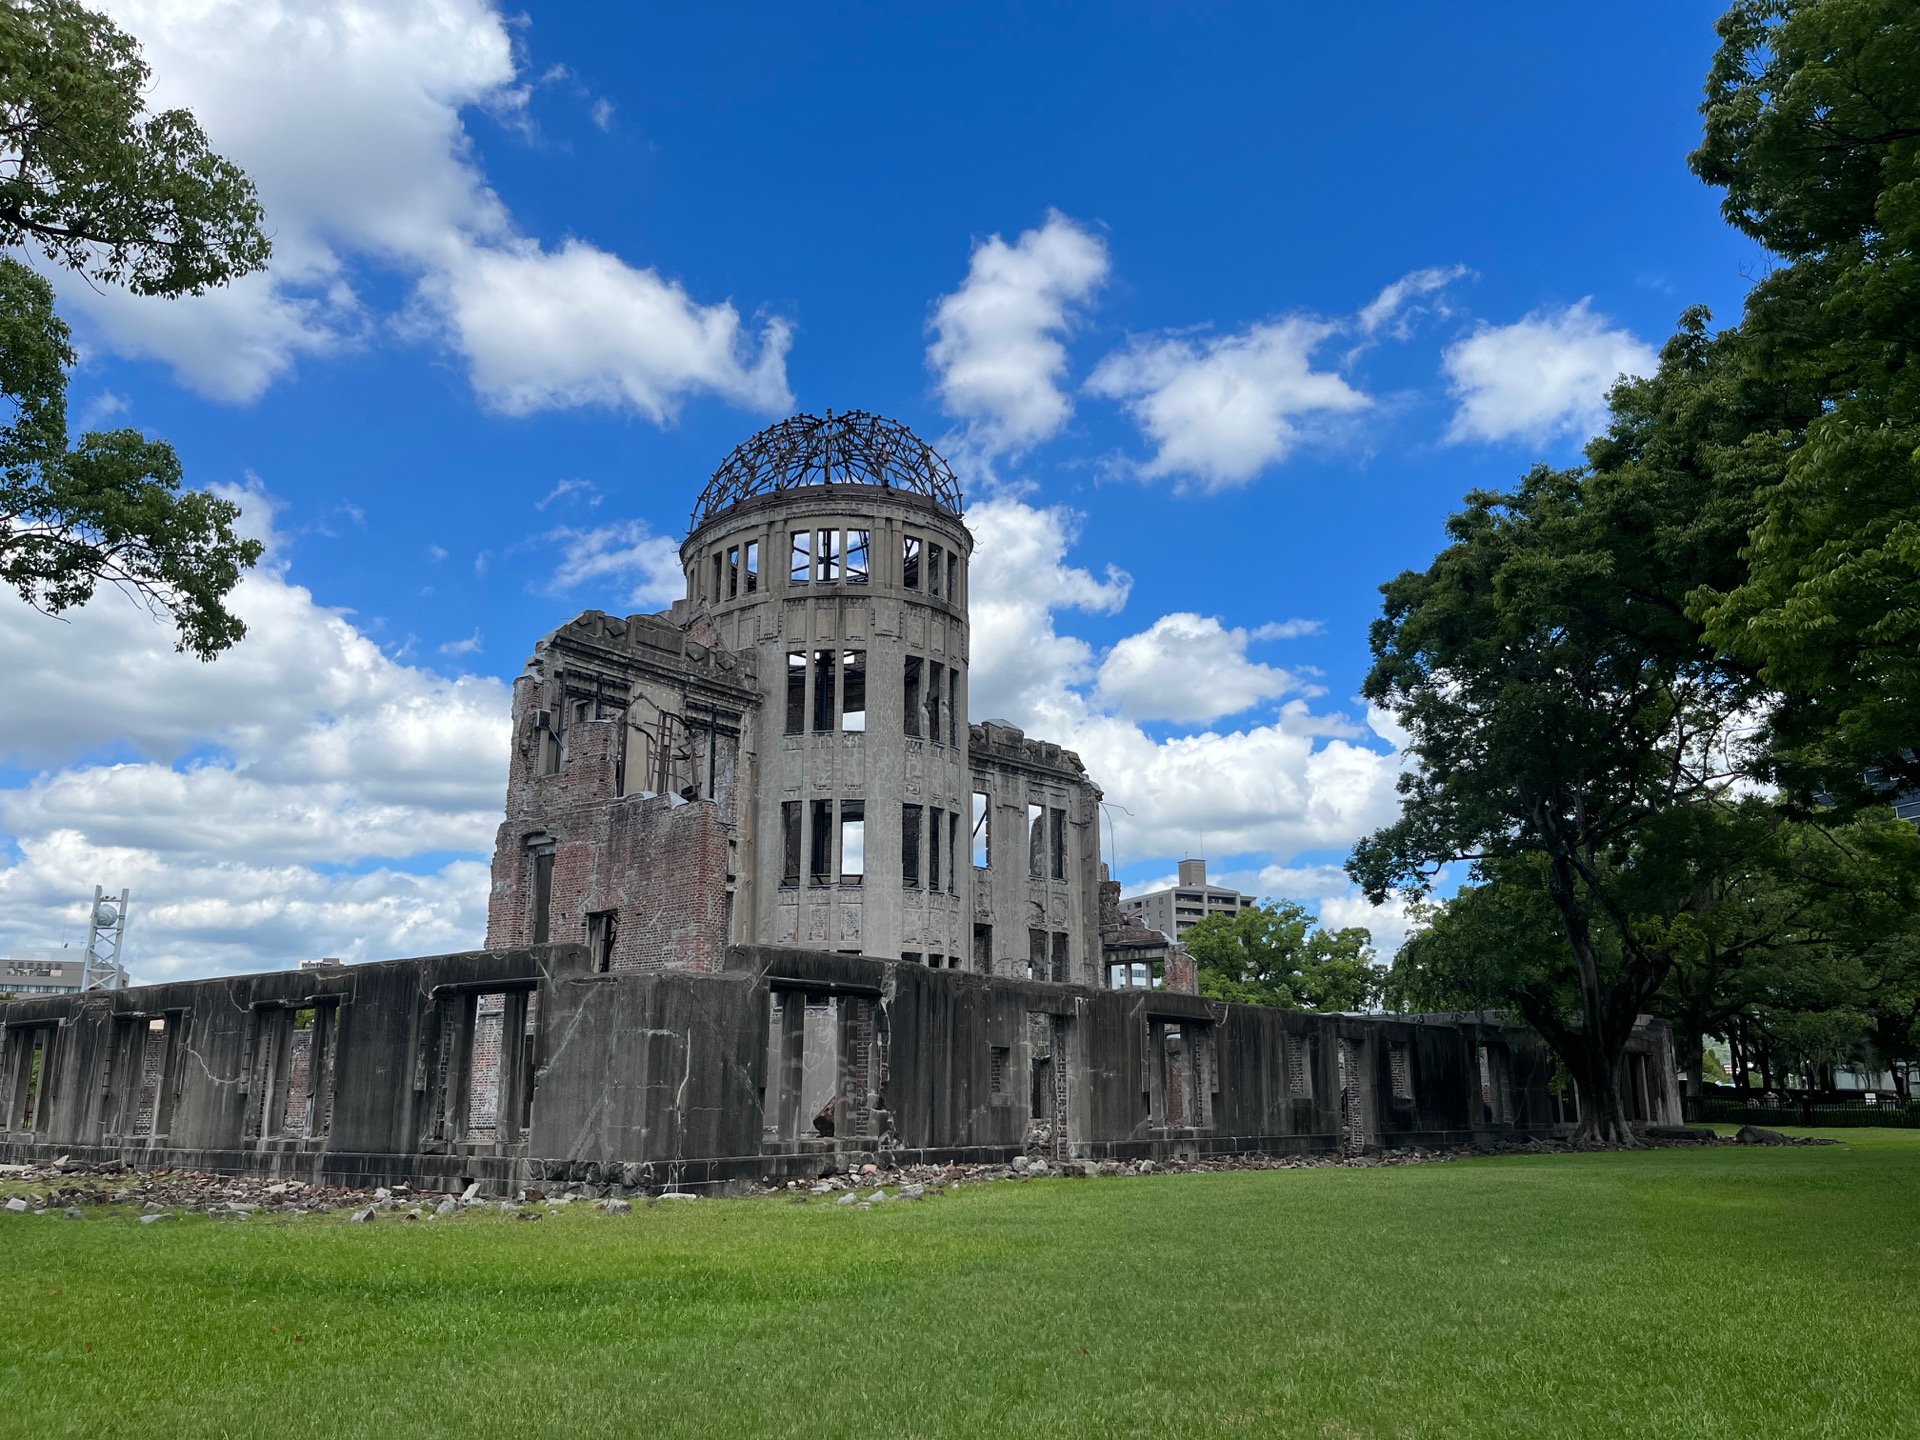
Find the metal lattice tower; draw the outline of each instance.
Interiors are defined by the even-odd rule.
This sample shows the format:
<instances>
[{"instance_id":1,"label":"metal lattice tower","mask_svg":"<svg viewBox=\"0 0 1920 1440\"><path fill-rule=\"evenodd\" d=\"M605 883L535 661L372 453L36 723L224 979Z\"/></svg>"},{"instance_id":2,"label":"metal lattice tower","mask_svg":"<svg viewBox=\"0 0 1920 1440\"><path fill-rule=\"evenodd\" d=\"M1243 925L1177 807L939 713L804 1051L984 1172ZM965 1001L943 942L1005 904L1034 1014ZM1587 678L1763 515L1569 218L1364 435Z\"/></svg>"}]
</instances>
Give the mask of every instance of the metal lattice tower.
<instances>
[{"instance_id":1,"label":"metal lattice tower","mask_svg":"<svg viewBox=\"0 0 1920 1440\"><path fill-rule=\"evenodd\" d=\"M89 912L89 932L83 971L83 987L85 991L125 989L130 982L121 960L130 891L123 889L116 902L99 885Z\"/></svg>"}]
</instances>

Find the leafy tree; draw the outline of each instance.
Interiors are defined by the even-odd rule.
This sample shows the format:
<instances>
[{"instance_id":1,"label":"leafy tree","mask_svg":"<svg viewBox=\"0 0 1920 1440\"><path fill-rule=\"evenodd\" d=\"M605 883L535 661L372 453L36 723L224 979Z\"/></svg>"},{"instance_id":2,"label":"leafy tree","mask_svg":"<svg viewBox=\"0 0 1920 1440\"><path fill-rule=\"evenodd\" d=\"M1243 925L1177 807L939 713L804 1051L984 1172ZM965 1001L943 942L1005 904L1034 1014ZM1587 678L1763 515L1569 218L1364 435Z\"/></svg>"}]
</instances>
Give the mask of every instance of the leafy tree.
<instances>
[{"instance_id":1,"label":"leafy tree","mask_svg":"<svg viewBox=\"0 0 1920 1440\"><path fill-rule=\"evenodd\" d=\"M144 96L150 74L133 39L72 0L8 0L0 5L0 246L31 249L97 283L123 284L138 295L168 297L199 293L263 266L270 250L252 185L237 167L212 152L192 116L183 110L147 114ZM102 581L118 586L174 620L181 648L209 659L245 634L224 600L262 547L233 533L238 507L207 493L180 491L181 467L172 447L129 429L84 434L70 449L66 413L67 373L75 362L69 330L55 312L52 287L27 264L0 258L0 427L0 577L29 604L53 615L87 602Z\"/></svg>"},{"instance_id":2,"label":"leafy tree","mask_svg":"<svg viewBox=\"0 0 1920 1440\"><path fill-rule=\"evenodd\" d=\"M1871 769L1908 784L1920 783L1920 367L1920 255L1920 10L1908 0L1739 0L1718 23L1720 45L1708 80L1704 140L1690 161L1700 177L1726 190L1722 209L1731 223L1788 262L1760 280L1747 299L1740 329L1771 375L1819 400L1814 414L1753 438L1785 461L1753 536L1749 572L1730 585L1708 584L1695 600L1713 642L1754 667L1780 695L1770 717L1777 772L1791 783L1846 797Z\"/></svg>"},{"instance_id":3,"label":"leafy tree","mask_svg":"<svg viewBox=\"0 0 1920 1440\"><path fill-rule=\"evenodd\" d=\"M1203 919L1186 932L1183 943L1196 960L1200 993L1213 999L1332 1013L1365 1009L1376 996L1381 973L1374 964L1369 932L1361 927L1326 930L1298 903L1282 900L1246 908L1232 915L1218 914Z\"/></svg>"}]
</instances>

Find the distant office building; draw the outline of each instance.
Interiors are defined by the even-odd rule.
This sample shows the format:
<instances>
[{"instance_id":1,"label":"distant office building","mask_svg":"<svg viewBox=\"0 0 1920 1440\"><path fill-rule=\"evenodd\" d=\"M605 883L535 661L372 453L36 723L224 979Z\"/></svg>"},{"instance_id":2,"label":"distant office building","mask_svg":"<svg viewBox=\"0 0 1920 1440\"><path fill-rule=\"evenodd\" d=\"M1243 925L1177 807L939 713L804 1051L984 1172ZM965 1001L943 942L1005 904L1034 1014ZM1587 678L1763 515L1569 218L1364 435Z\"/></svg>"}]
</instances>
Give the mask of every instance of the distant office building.
<instances>
[{"instance_id":1,"label":"distant office building","mask_svg":"<svg viewBox=\"0 0 1920 1440\"><path fill-rule=\"evenodd\" d=\"M1257 903L1257 897L1208 884L1205 859L1185 859L1178 863L1178 886L1126 899L1121 902L1122 910L1137 917L1147 926L1176 941L1202 919L1215 914L1234 914Z\"/></svg>"},{"instance_id":2,"label":"distant office building","mask_svg":"<svg viewBox=\"0 0 1920 1440\"><path fill-rule=\"evenodd\" d=\"M0 961L0 992L21 996L34 995L79 993L84 989L84 961L79 959L55 960L14 958Z\"/></svg>"}]
</instances>

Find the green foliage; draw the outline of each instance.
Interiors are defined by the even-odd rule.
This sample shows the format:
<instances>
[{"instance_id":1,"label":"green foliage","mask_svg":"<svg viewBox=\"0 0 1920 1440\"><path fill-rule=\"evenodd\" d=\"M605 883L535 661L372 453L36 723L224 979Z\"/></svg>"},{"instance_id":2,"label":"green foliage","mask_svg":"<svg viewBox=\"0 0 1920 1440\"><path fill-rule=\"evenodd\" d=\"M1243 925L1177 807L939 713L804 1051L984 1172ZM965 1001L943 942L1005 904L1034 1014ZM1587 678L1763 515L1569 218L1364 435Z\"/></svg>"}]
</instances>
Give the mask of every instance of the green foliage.
<instances>
[{"instance_id":1,"label":"green foliage","mask_svg":"<svg viewBox=\"0 0 1920 1440\"><path fill-rule=\"evenodd\" d=\"M1920 11L1907 0L1741 0L1719 23L1721 42L1708 83L1703 143L1691 161L1701 178L1724 188L1727 219L1788 262L1759 281L1749 296L1739 331L1771 376L1818 399L1817 411L1753 442L1786 458L1753 536L1749 573L1730 585L1706 584L1696 602L1713 642L1758 670L1779 695L1771 720L1776 770L1793 785L1852 795L1869 767L1912 784L1920 777L1920 414L1920 255Z\"/></svg>"},{"instance_id":2,"label":"green foliage","mask_svg":"<svg viewBox=\"0 0 1920 1440\"><path fill-rule=\"evenodd\" d=\"M147 296L194 294L263 266L269 250L251 183L233 164L213 154L187 112L144 113L148 72L131 37L70 0L8 0L0 5L0 125L11 162L0 167L0 246L35 246L56 263ZM69 330L56 314L52 287L26 263L0 258L0 410L9 414L0 428L0 579L36 608L55 615L88 601L103 581L129 593L175 622L180 648L208 660L240 639L246 627L224 604L243 570L257 562L262 546L234 534L237 506L208 493L181 490L181 465L171 446L129 429L84 434L70 449L66 413L67 373L75 361Z\"/></svg>"},{"instance_id":3,"label":"green foliage","mask_svg":"<svg viewBox=\"0 0 1920 1440\"><path fill-rule=\"evenodd\" d=\"M1373 962L1369 932L1363 928L1323 929L1299 903L1281 900L1246 908L1232 915L1217 914L1201 920L1183 935L1183 943L1196 960L1200 993L1211 998L1326 1013L1367 1009L1376 997L1381 974Z\"/></svg>"}]
</instances>

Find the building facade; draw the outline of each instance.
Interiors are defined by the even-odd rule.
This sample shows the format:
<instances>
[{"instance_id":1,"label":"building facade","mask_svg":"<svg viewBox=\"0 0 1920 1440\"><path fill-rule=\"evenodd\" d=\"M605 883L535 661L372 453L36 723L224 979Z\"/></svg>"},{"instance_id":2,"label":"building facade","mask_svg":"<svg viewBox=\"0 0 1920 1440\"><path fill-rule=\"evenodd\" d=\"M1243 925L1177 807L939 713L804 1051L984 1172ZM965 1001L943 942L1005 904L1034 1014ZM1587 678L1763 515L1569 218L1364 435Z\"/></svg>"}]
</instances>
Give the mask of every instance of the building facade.
<instances>
[{"instance_id":1,"label":"building facade","mask_svg":"<svg viewBox=\"0 0 1920 1440\"><path fill-rule=\"evenodd\" d=\"M1176 886L1147 892L1120 901L1123 912L1136 917L1145 925L1176 941L1202 919L1215 915L1232 915L1259 902L1256 897L1208 883L1205 859L1189 858L1178 862L1178 882Z\"/></svg>"},{"instance_id":2,"label":"building facade","mask_svg":"<svg viewBox=\"0 0 1920 1440\"><path fill-rule=\"evenodd\" d=\"M79 993L84 989L85 962L81 960L11 958L0 962L0 992L17 995L60 994Z\"/></svg>"}]
</instances>

